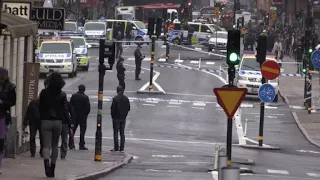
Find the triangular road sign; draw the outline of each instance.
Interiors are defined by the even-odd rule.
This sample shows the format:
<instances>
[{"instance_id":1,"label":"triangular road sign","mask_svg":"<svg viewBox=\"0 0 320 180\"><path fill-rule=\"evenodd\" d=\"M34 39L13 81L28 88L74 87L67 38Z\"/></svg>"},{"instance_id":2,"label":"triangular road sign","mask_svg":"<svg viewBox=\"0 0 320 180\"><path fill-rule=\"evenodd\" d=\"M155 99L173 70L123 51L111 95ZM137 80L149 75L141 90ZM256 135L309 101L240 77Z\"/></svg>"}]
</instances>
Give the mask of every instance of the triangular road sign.
<instances>
[{"instance_id":1,"label":"triangular road sign","mask_svg":"<svg viewBox=\"0 0 320 180\"><path fill-rule=\"evenodd\" d=\"M226 114L228 118L232 118L243 100L244 99L246 94L247 94L247 88L215 88L214 91L220 106L222 107Z\"/></svg>"},{"instance_id":2,"label":"triangular road sign","mask_svg":"<svg viewBox=\"0 0 320 180\"><path fill-rule=\"evenodd\" d=\"M43 5L44 8L53 8L52 1L50 0L45 0L45 1Z\"/></svg>"}]
</instances>

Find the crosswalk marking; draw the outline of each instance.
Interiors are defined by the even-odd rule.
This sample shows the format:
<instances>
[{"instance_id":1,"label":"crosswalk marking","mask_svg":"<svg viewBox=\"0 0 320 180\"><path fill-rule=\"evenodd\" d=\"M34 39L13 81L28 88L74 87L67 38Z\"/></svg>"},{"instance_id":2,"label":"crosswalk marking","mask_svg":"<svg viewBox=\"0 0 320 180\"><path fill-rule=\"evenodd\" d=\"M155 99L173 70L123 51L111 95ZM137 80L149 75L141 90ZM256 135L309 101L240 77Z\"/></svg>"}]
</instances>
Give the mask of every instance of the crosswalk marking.
<instances>
[{"instance_id":1,"label":"crosswalk marking","mask_svg":"<svg viewBox=\"0 0 320 180\"><path fill-rule=\"evenodd\" d=\"M198 61L190 61L191 64L198 64L200 62Z\"/></svg>"},{"instance_id":2,"label":"crosswalk marking","mask_svg":"<svg viewBox=\"0 0 320 180\"><path fill-rule=\"evenodd\" d=\"M135 57L130 57L126 59L129 61L134 61L135 59ZM151 61L151 57L147 57L142 60L144 61Z\"/></svg>"},{"instance_id":3,"label":"crosswalk marking","mask_svg":"<svg viewBox=\"0 0 320 180\"><path fill-rule=\"evenodd\" d=\"M181 60L177 59L173 62L177 63L181 63L185 61L183 60Z\"/></svg>"},{"instance_id":4,"label":"crosswalk marking","mask_svg":"<svg viewBox=\"0 0 320 180\"><path fill-rule=\"evenodd\" d=\"M165 62L167 60L163 58L161 58L157 61L161 62Z\"/></svg>"},{"instance_id":5,"label":"crosswalk marking","mask_svg":"<svg viewBox=\"0 0 320 180\"><path fill-rule=\"evenodd\" d=\"M206 104L205 103L201 103L197 102L192 104L194 105L192 106L206 106Z\"/></svg>"},{"instance_id":6,"label":"crosswalk marking","mask_svg":"<svg viewBox=\"0 0 320 180\"><path fill-rule=\"evenodd\" d=\"M282 170L277 170L267 169L268 173L275 174L283 174L287 175L290 173L288 171Z\"/></svg>"},{"instance_id":7,"label":"crosswalk marking","mask_svg":"<svg viewBox=\"0 0 320 180\"><path fill-rule=\"evenodd\" d=\"M307 173L308 176L313 177L320 177L320 174L314 173Z\"/></svg>"},{"instance_id":8,"label":"crosswalk marking","mask_svg":"<svg viewBox=\"0 0 320 180\"><path fill-rule=\"evenodd\" d=\"M207 65L214 65L216 63L214 62L206 62Z\"/></svg>"}]
</instances>

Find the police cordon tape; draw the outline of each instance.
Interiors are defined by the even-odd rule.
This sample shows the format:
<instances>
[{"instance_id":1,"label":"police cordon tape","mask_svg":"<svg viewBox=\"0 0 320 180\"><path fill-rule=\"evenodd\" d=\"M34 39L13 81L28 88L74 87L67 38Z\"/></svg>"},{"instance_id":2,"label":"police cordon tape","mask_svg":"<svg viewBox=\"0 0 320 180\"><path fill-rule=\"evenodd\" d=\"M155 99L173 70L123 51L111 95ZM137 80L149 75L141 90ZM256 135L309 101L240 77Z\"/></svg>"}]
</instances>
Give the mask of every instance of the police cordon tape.
<instances>
[{"instance_id":1,"label":"police cordon tape","mask_svg":"<svg viewBox=\"0 0 320 180\"><path fill-rule=\"evenodd\" d=\"M181 48L189 50L194 51L205 54L212 55L224 58L227 56L225 55L219 54L210 52L206 52L201 50L199 50L192 48L188 47L175 44L171 43L168 43L172 46L175 46Z\"/></svg>"},{"instance_id":2,"label":"police cordon tape","mask_svg":"<svg viewBox=\"0 0 320 180\"><path fill-rule=\"evenodd\" d=\"M227 71L218 69L212 69L200 68L184 67L177 66L171 65L166 65L156 64L153 66L163 68L179 69L192 70L196 70L205 71L213 73L227 73ZM293 77L304 77L304 74L295 74L285 73L281 73L280 76Z\"/></svg>"}]
</instances>

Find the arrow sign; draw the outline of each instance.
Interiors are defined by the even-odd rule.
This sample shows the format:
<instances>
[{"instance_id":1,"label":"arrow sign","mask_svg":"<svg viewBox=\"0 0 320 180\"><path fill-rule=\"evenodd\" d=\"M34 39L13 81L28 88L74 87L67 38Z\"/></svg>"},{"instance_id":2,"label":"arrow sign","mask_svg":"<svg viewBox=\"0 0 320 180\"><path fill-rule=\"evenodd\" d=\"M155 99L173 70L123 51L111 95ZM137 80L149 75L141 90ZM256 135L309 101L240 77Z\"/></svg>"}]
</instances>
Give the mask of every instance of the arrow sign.
<instances>
[{"instance_id":1,"label":"arrow sign","mask_svg":"<svg viewBox=\"0 0 320 180\"><path fill-rule=\"evenodd\" d=\"M215 94L220 105L222 107L228 118L232 118L243 100L244 99L246 94L247 94L247 88L214 88L214 94Z\"/></svg>"}]
</instances>

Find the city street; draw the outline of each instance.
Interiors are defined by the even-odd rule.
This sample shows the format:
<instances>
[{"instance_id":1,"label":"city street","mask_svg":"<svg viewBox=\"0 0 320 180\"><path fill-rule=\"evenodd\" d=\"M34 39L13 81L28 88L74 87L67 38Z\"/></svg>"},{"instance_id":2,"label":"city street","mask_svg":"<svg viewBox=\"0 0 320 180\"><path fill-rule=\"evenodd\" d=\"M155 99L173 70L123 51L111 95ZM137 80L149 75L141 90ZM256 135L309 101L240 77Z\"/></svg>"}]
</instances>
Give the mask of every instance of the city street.
<instances>
[{"instance_id":1,"label":"city street","mask_svg":"<svg viewBox=\"0 0 320 180\"><path fill-rule=\"evenodd\" d=\"M226 116L214 97L213 88L220 87L225 83L225 73L220 78L218 73L175 68L155 67L154 73L158 87L154 86L156 90L166 91L164 95L136 94L136 90L145 90L141 88L149 81L150 58L150 48L144 44L141 53L147 57L142 63L141 81L136 81L134 75L135 66L133 53L135 49L134 45L124 47L123 56L125 60L126 76L126 89L125 93L131 101L131 110L128 115L126 127L126 141L125 152L134 156L132 162L104 178L110 180L160 180L164 179L173 180L197 179L212 180L213 176L209 171L213 169L214 159L214 149L216 144L225 144L226 140L227 120ZM254 174L243 174L240 179L251 180L265 180L320 179L319 163L320 159L320 150L306 140L296 125L291 113L291 110L280 97L279 102L266 105L264 133L264 144L278 147L282 150L267 151L243 148L239 146L239 139L246 139L246 144L257 144L260 112L259 101L256 97L249 97L242 103L241 114L241 120L243 128L247 125L247 137L242 137L233 127L233 147L232 157L235 162L253 160L255 165L245 167L253 170ZM86 94L90 96L91 112L88 118L88 125L86 137L86 145L90 150L94 150L97 111L98 75L98 49L89 49L90 67L88 72L79 72L76 78L66 78L66 86L63 90L70 96L77 91L78 84L83 84L87 87ZM200 57L207 56L201 63L202 68L217 70L225 63L225 59L215 58L211 61L209 56L199 52L175 49L170 51L170 60L166 62L157 62L160 57L164 58L165 49L160 46L156 61L156 65L169 65L177 67L191 67L198 68L200 64L192 61L198 61ZM116 95L116 89L118 82L115 70L106 72L104 86L103 121L102 125L103 133L103 147L105 151L113 148L112 125L110 114L110 108L112 97ZM42 79L38 88L44 88ZM77 131L76 138L77 144L79 135ZM179 54L182 61L177 61Z\"/></svg>"}]
</instances>

